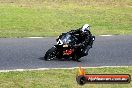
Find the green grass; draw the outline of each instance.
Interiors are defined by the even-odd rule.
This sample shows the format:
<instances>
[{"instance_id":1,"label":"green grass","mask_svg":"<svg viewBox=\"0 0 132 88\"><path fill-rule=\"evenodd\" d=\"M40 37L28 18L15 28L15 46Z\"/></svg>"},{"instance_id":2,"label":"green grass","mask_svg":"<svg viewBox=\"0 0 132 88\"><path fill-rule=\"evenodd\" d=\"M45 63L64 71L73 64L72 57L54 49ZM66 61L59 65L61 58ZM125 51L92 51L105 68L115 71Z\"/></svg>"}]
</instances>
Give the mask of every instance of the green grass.
<instances>
[{"instance_id":1,"label":"green grass","mask_svg":"<svg viewBox=\"0 0 132 88\"><path fill-rule=\"evenodd\" d=\"M56 70L50 69L52 70L36 71L32 71L16 72L12 72L0 73L0 88L132 88L132 82L129 84L86 84L83 86L81 86L77 84L75 79L77 72L78 69L68 70ZM125 67L115 68L110 67L106 68L90 68L86 69L86 73L89 74L128 74L132 75L132 67Z\"/></svg>"},{"instance_id":2,"label":"green grass","mask_svg":"<svg viewBox=\"0 0 132 88\"><path fill-rule=\"evenodd\" d=\"M107 34L132 34L132 1L130 0L0 0L0 37L18 37L39 36L58 36L60 33L68 31L72 29L78 28L82 26L83 24L88 23L92 26L91 29L93 30L91 30L94 35Z\"/></svg>"}]
</instances>

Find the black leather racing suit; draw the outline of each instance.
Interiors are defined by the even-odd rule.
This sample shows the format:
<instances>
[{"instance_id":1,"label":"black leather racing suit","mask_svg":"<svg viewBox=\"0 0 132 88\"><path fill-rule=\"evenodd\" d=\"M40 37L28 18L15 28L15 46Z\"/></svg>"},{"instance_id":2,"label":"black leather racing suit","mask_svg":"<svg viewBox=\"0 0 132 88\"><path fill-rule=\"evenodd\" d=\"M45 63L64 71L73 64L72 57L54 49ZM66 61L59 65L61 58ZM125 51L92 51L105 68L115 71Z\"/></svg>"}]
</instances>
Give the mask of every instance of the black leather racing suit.
<instances>
[{"instance_id":1,"label":"black leather racing suit","mask_svg":"<svg viewBox=\"0 0 132 88\"><path fill-rule=\"evenodd\" d=\"M87 32L83 32L82 33L81 28L80 28L76 30L72 30L68 32L75 36L78 40L78 44L81 46L81 50L82 54L81 52L81 57L84 56L88 55L88 52L90 48L91 48L93 43L92 39L92 35L90 31L88 30Z\"/></svg>"}]
</instances>

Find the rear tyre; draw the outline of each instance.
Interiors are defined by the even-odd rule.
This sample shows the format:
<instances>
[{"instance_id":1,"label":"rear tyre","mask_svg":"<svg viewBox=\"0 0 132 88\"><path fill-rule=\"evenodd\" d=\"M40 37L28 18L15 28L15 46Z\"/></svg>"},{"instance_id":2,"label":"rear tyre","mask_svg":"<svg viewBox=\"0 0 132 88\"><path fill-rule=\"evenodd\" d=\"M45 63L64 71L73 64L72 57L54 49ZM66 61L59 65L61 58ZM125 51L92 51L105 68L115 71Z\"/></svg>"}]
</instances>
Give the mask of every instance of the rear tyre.
<instances>
[{"instance_id":1,"label":"rear tyre","mask_svg":"<svg viewBox=\"0 0 132 88\"><path fill-rule=\"evenodd\" d=\"M79 62L81 62L80 59L82 57L77 56L77 54L76 54L72 56L72 60Z\"/></svg>"},{"instance_id":2,"label":"rear tyre","mask_svg":"<svg viewBox=\"0 0 132 88\"><path fill-rule=\"evenodd\" d=\"M56 58L56 47L53 47L47 51L44 57L45 60L47 61L54 60L52 59Z\"/></svg>"}]
</instances>

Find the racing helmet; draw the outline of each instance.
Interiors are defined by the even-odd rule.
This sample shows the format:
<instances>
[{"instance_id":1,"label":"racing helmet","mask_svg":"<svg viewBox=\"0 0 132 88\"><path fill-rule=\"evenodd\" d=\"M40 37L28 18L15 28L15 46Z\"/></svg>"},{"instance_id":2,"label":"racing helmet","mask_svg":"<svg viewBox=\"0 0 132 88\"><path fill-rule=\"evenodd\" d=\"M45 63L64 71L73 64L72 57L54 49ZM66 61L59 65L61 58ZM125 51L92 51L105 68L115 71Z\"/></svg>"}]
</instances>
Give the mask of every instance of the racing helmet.
<instances>
[{"instance_id":1,"label":"racing helmet","mask_svg":"<svg viewBox=\"0 0 132 88\"><path fill-rule=\"evenodd\" d=\"M86 25L83 25L81 30L82 32L86 32L91 29L90 28L89 24L85 24Z\"/></svg>"}]
</instances>

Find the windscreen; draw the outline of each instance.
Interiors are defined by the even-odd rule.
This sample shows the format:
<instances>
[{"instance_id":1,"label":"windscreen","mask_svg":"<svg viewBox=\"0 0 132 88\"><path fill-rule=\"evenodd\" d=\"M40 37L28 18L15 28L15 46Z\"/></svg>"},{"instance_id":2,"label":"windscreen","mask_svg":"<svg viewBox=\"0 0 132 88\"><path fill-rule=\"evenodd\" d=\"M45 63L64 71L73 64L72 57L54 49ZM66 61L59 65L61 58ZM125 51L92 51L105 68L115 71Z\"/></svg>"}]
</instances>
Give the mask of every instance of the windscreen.
<instances>
[{"instance_id":1,"label":"windscreen","mask_svg":"<svg viewBox=\"0 0 132 88\"><path fill-rule=\"evenodd\" d=\"M73 42L74 40L75 39L71 36L72 35L68 33L64 35L59 39L64 43L62 44L68 44Z\"/></svg>"}]
</instances>

